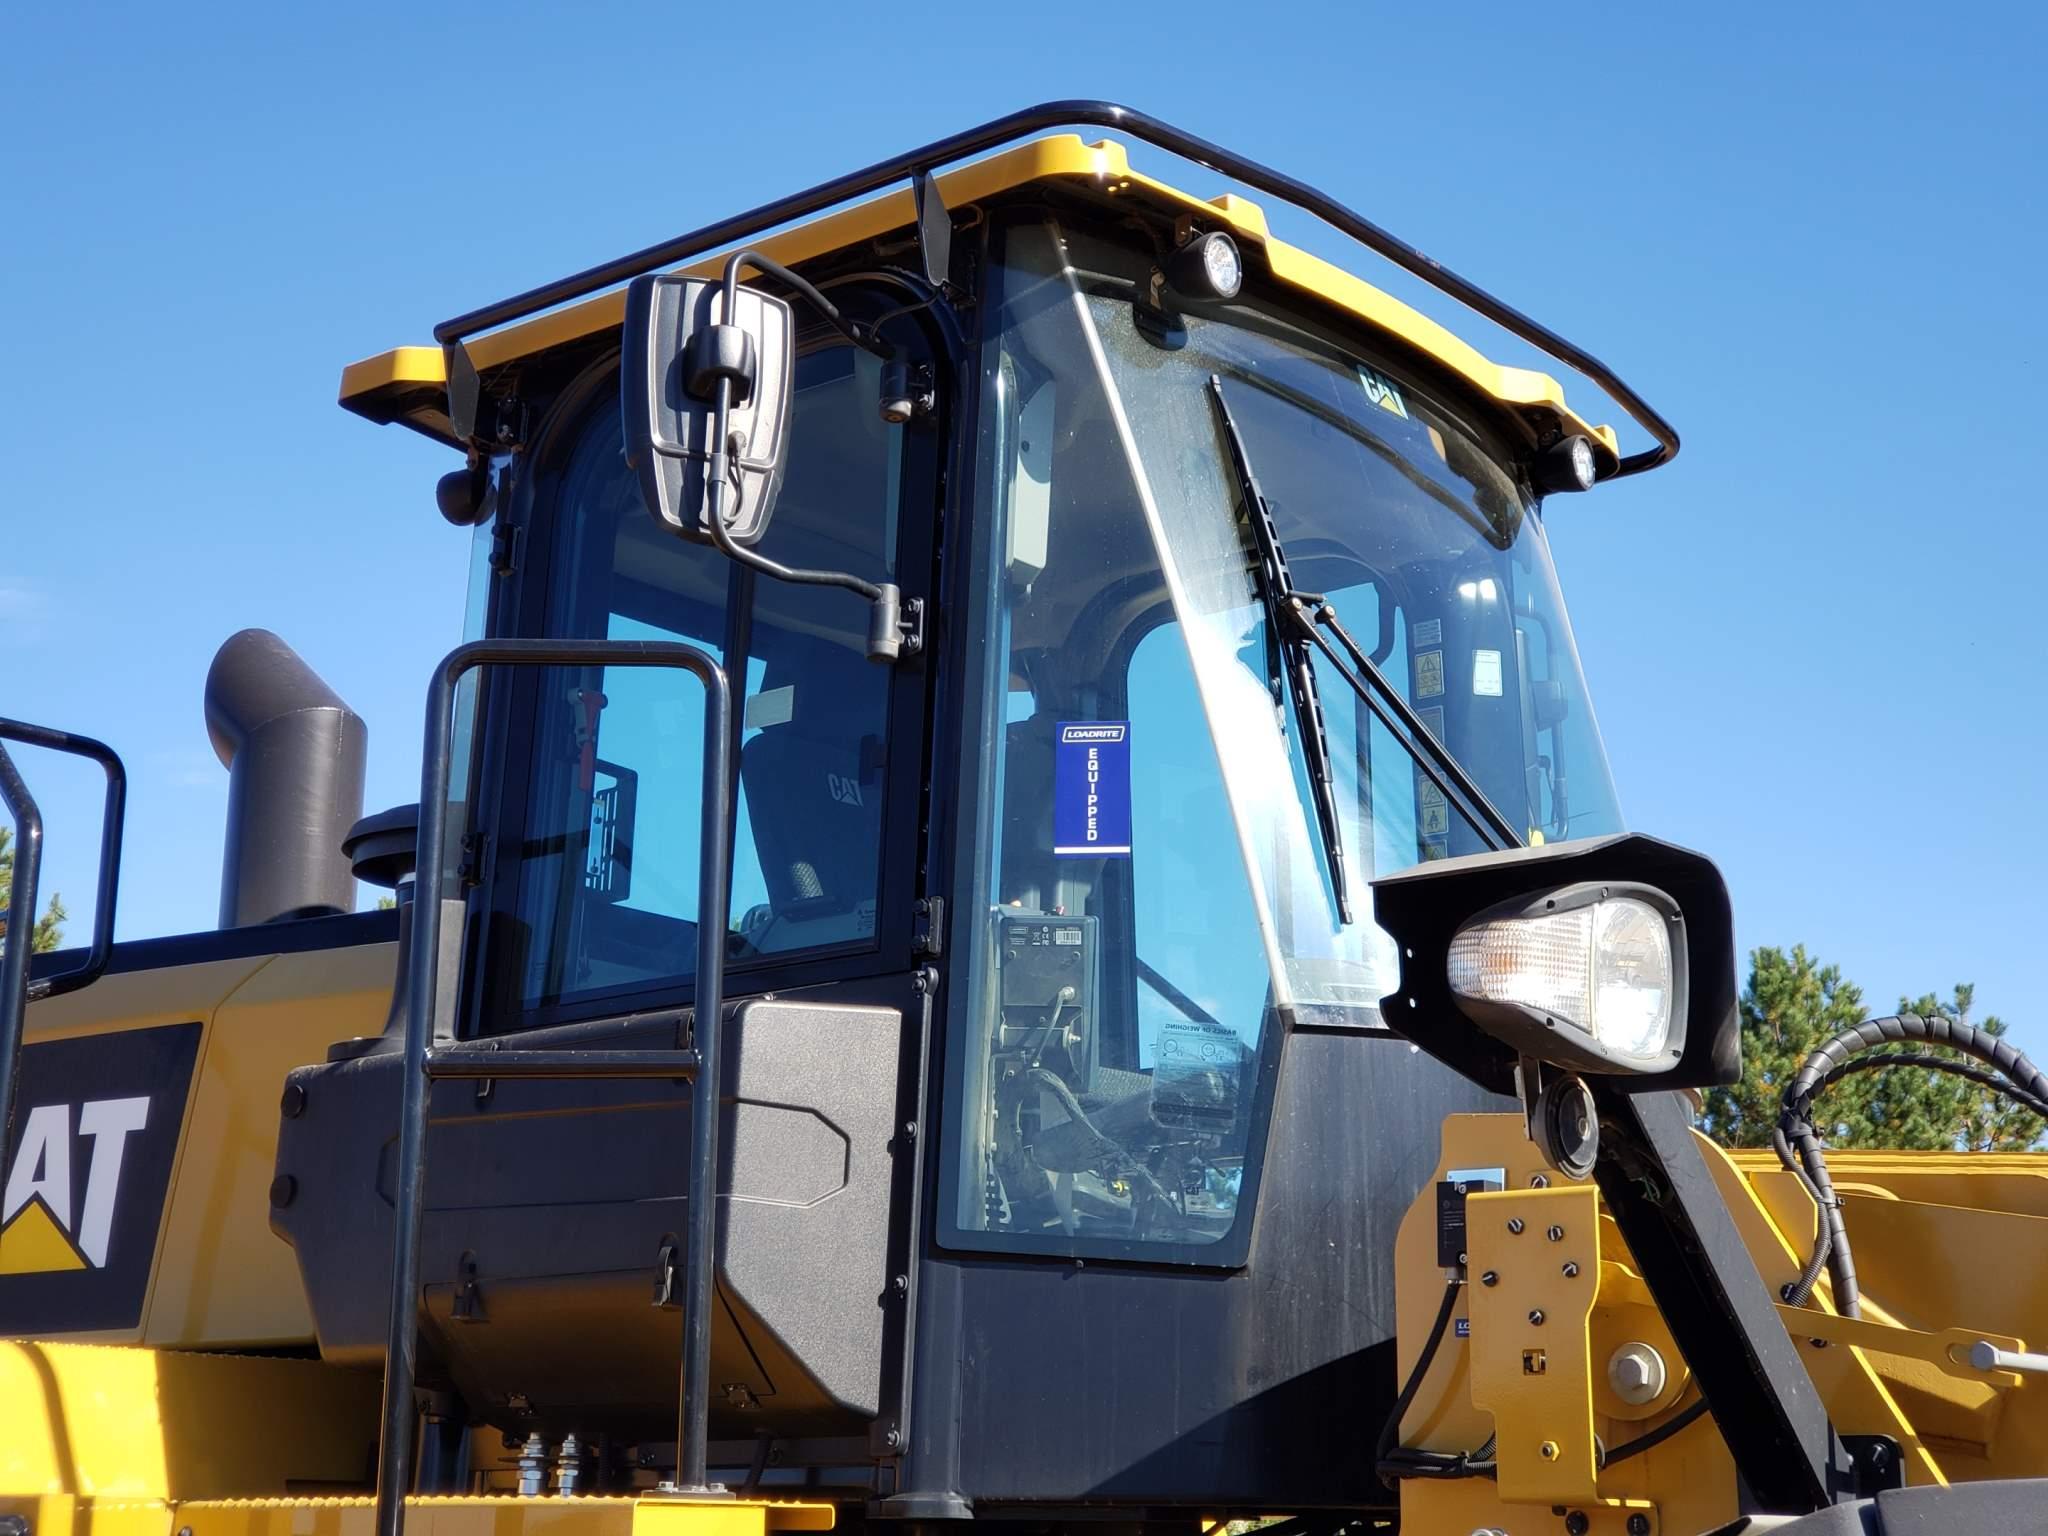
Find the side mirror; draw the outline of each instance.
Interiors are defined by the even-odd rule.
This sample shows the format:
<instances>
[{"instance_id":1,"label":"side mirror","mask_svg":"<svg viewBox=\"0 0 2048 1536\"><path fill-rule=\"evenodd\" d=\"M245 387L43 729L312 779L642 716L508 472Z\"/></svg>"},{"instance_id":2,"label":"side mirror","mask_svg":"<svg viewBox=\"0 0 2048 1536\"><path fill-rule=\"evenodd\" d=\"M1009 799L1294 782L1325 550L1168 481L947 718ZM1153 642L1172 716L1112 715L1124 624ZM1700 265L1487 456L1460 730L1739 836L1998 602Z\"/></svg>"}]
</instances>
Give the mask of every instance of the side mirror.
<instances>
[{"instance_id":1,"label":"side mirror","mask_svg":"<svg viewBox=\"0 0 2048 1536\"><path fill-rule=\"evenodd\" d=\"M661 524L685 538L712 543L710 477L714 457L727 466L728 489L722 500L729 543L750 546L764 535L780 488L791 415L794 341L793 314L788 302L751 288L737 288L728 316L724 284L664 273L635 278L626 292L621 380L626 460L637 471L647 507ZM726 443L715 442L723 404Z\"/></svg>"}]
</instances>

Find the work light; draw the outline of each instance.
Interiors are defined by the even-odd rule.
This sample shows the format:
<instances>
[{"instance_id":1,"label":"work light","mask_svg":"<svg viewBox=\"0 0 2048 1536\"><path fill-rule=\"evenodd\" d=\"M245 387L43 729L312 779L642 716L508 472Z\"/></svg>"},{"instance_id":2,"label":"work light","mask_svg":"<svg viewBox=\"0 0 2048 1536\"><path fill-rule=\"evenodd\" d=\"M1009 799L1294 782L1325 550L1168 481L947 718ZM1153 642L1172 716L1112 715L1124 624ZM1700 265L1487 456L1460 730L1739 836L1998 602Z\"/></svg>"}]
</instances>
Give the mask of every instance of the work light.
<instances>
[{"instance_id":1,"label":"work light","mask_svg":"<svg viewBox=\"0 0 2048 1536\"><path fill-rule=\"evenodd\" d=\"M1611 887L1588 884L1550 893L1510 914L1487 913L1458 930L1446 959L1449 986L1469 1013L1511 1010L1519 1024L1548 1032L1574 1032L1587 1039L1578 1043L1565 1033L1560 1042L1566 1054L1586 1042L1603 1052L1603 1064L1654 1070L1667 1066L1679 1052L1673 1047L1676 913L1662 893L1613 894Z\"/></svg>"},{"instance_id":2,"label":"work light","mask_svg":"<svg viewBox=\"0 0 2048 1536\"><path fill-rule=\"evenodd\" d=\"M1167 280L1174 290L1187 298L1230 300L1240 292L1243 279L1243 262L1238 247L1228 234L1217 230L1197 236L1179 249L1168 261L1166 269Z\"/></svg>"}]
</instances>

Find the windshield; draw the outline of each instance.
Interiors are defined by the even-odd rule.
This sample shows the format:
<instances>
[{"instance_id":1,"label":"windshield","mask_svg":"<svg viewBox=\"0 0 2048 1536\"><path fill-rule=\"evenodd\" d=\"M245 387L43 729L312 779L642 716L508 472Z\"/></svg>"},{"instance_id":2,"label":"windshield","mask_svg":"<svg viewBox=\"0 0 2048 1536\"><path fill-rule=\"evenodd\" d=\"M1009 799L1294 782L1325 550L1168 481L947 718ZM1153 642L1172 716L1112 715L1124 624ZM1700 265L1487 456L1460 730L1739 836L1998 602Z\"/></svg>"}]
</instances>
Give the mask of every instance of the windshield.
<instances>
[{"instance_id":1,"label":"windshield","mask_svg":"<svg viewBox=\"0 0 2048 1536\"><path fill-rule=\"evenodd\" d=\"M983 505L986 756L974 768L984 820L974 902L986 915L955 1090L964 1115L952 1221L965 1243L1194 1257L1223 1262L1248 1238L1236 1212L1252 1198L1279 1031L1285 1021L1371 1028L1399 977L1392 941L1372 922L1371 878L1490 845L1323 655L1305 650L1321 708L1308 710L1285 682L1288 637L1273 633L1254 526L1219 422L1234 422L1295 590L1322 594L1390 684L1525 842L1618 831L1613 788L1536 508L1484 438L1396 371L1251 304L1163 318L1148 308L1150 256L1032 219L1009 228L984 393ZM1349 923L1338 905L1330 852L1350 871ZM1319 715L1328 767L1304 735Z\"/></svg>"}]
</instances>

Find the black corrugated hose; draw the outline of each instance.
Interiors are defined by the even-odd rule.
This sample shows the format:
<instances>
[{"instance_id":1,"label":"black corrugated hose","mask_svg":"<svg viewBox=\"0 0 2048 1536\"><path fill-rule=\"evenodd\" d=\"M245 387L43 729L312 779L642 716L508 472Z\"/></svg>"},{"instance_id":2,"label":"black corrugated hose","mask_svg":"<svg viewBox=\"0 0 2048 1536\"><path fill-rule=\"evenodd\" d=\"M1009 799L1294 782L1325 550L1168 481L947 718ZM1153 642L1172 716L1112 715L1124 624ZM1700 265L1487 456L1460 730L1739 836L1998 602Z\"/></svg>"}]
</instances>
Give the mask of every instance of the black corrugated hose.
<instances>
[{"instance_id":1,"label":"black corrugated hose","mask_svg":"<svg viewBox=\"0 0 2048 1536\"><path fill-rule=\"evenodd\" d=\"M1845 1316L1860 1317L1859 1296L1853 1258L1841 1211L1826 1165L1820 1137L1810 1119L1813 1100L1829 1085L1852 1072L1897 1067L1924 1068L1952 1073L1988 1088L2029 1111L2048 1117L2048 1077L2009 1042L1961 1021L1905 1014L1870 1020L1840 1034L1810 1054L1787 1087L1773 1144L1783 1164L1799 1178L1821 1213L1815 1247L1799 1280L1785 1294L1794 1305L1805 1305L1824 1266L1831 1272L1836 1309ZM1946 1047L1994 1068L1994 1073L1981 1072L1947 1058L1898 1052L1864 1055L1882 1047L1911 1041Z\"/></svg>"}]
</instances>

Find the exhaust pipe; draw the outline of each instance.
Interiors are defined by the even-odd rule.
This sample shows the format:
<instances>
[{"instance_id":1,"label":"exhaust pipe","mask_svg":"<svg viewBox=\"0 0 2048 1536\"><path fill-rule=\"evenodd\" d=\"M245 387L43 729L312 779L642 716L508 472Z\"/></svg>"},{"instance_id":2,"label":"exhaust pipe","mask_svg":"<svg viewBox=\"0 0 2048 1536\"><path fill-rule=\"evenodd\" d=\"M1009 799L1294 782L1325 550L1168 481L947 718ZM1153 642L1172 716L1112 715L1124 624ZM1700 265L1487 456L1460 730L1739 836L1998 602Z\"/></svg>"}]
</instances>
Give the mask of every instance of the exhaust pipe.
<instances>
[{"instance_id":1,"label":"exhaust pipe","mask_svg":"<svg viewBox=\"0 0 2048 1536\"><path fill-rule=\"evenodd\" d=\"M354 910L356 883L342 843L363 808L367 726L279 636L253 628L234 635L219 648L205 682L205 718L214 751L231 776L218 923L222 929Z\"/></svg>"}]
</instances>

